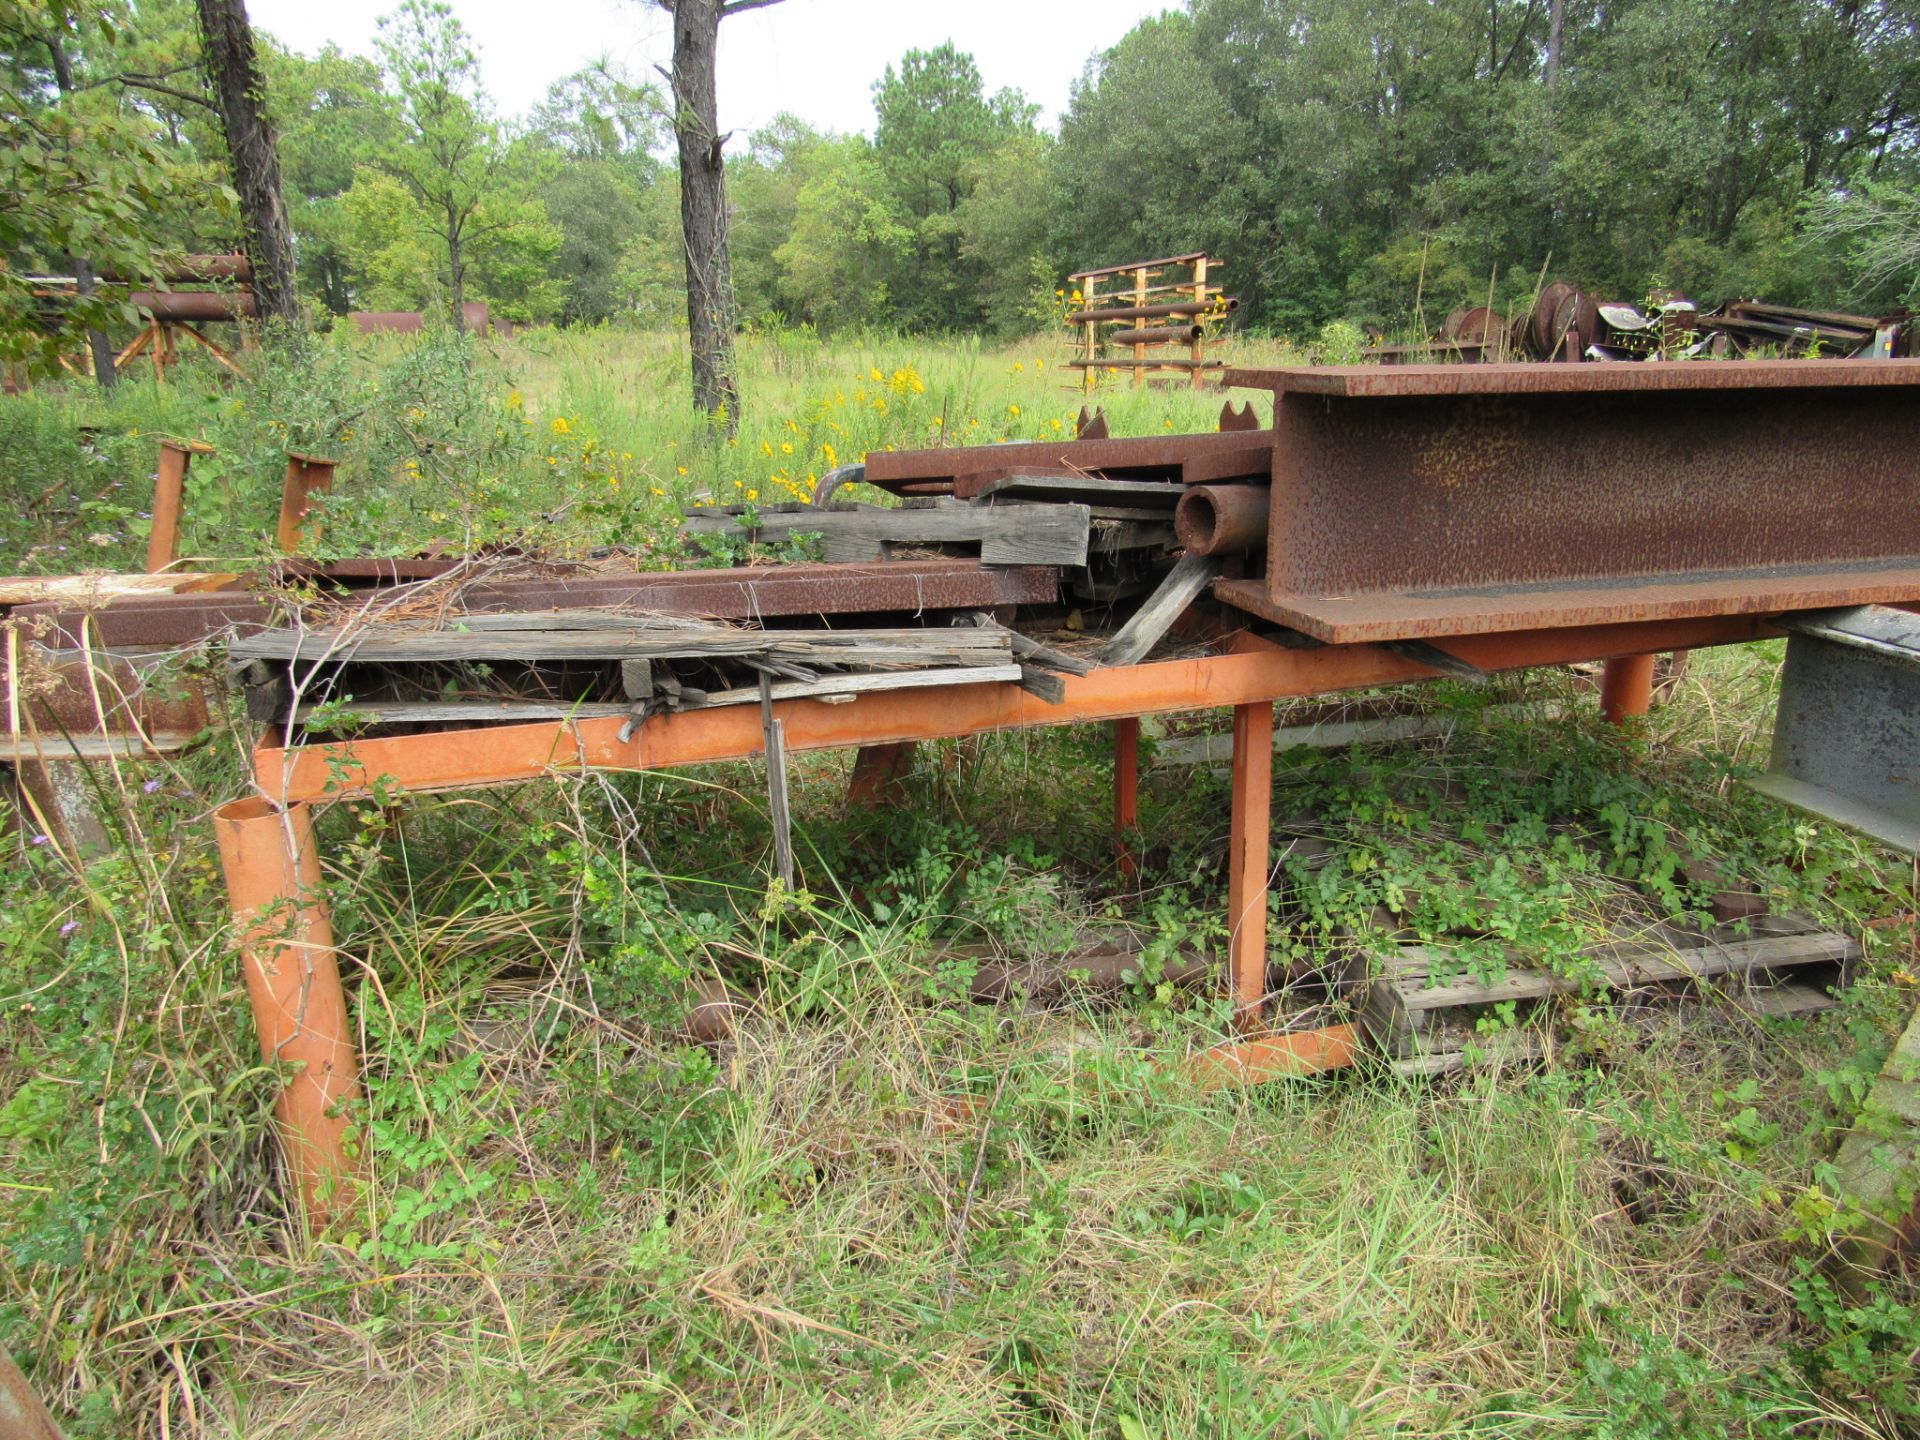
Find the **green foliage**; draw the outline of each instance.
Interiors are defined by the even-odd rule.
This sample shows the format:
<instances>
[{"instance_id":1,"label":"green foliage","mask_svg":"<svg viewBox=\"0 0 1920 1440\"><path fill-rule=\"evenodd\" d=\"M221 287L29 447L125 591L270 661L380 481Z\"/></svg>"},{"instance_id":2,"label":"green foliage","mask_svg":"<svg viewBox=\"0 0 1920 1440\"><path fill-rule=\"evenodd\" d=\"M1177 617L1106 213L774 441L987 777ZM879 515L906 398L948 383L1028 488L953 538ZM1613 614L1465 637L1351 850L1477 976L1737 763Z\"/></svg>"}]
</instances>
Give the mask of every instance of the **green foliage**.
<instances>
[{"instance_id":1,"label":"green foliage","mask_svg":"<svg viewBox=\"0 0 1920 1440\"><path fill-rule=\"evenodd\" d=\"M478 80L478 60L451 7L437 0L407 0L382 22L379 43L382 63L396 94L398 123L394 144L377 155L375 164L398 188L354 203L354 191L380 189L378 178L363 169L341 203L356 217L350 253L389 254L394 246L420 245L429 265L412 267L423 306L433 284L444 304L455 310L474 293L486 295L507 319L526 319L552 311L550 263L563 242L540 201L526 194L540 167L536 150L509 143L492 119Z\"/></svg>"},{"instance_id":2,"label":"green foliage","mask_svg":"<svg viewBox=\"0 0 1920 1440\"><path fill-rule=\"evenodd\" d=\"M35 275L73 276L77 262L88 263L96 275L151 276L161 253L199 233L193 219L216 221L230 213L231 195L160 110L126 76L157 52L133 9L117 2L69 7L46 0L8 0L0 30L0 231L0 359L30 359L44 366L64 351L78 348L88 326L123 326L132 317L121 291L110 285L92 297L49 308L36 297Z\"/></svg>"},{"instance_id":3,"label":"green foliage","mask_svg":"<svg viewBox=\"0 0 1920 1440\"><path fill-rule=\"evenodd\" d=\"M975 61L949 43L930 51L911 50L873 86L877 122L872 146L879 170L911 229L911 264L895 283L894 308L902 323L920 329L966 329L981 323L983 278L1014 255L968 253L963 207L978 187L980 176L1007 143L1032 132L1036 109L1017 92L1004 90L988 97Z\"/></svg>"}]
</instances>

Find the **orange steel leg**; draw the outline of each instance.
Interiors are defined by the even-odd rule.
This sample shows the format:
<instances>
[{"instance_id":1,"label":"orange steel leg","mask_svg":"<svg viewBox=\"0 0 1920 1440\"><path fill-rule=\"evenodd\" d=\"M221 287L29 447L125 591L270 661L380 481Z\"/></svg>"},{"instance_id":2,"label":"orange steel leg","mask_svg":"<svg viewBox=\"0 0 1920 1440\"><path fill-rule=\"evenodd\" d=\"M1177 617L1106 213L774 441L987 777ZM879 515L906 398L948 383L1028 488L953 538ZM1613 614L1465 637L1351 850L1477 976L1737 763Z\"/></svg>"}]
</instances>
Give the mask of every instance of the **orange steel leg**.
<instances>
[{"instance_id":1,"label":"orange steel leg","mask_svg":"<svg viewBox=\"0 0 1920 1440\"><path fill-rule=\"evenodd\" d=\"M1129 838L1138 826L1138 772L1140 723L1137 717L1115 719L1113 732L1114 748L1114 821L1119 869L1129 879L1137 878L1139 871L1138 863L1129 845Z\"/></svg>"},{"instance_id":2,"label":"orange steel leg","mask_svg":"<svg viewBox=\"0 0 1920 1440\"><path fill-rule=\"evenodd\" d=\"M314 514L313 497L331 491L336 460L294 452L288 452L281 505L276 528L276 540L281 550L291 552L318 539L321 527L318 516Z\"/></svg>"},{"instance_id":3,"label":"orange steel leg","mask_svg":"<svg viewBox=\"0 0 1920 1440\"><path fill-rule=\"evenodd\" d=\"M162 440L160 444L147 553L147 568L151 573L164 570L177 558L179 529L183 503L184 482L190 453L186 446L171 440Z\"/></svg>"},{"instance_id":4,"label":"orange steel leg","mask_svg":"<svg viewBox=\"0 0 1920 1440\"><path fill-rule=\"evenodd\" d=\"M1273 703L1258 702L1234 707L1229 868L1229 954L1237 1025L1244 1030L1256 1027L1266 989L1267 953L1267 906L1270 871L1270 825L1272 769Z\"/></svg>"},{"instance_id":5,"label":"orange steel leg","mask_svg":"<svg viewBox=\"0 0 1920 1440\"><path fill-rule=\"evenodd\" d=\"M1601 693L1602 714L1607 721L1618 724L1627 717L1645 715L1651 706L1653 677L1655 657L1652 653L1611 658L1604 664Z\"/></svg>"},{"instance_id":6,"label":"orange steel leg","mask_svg":"<svg viewBox=\"0 0 1920 1440\"><path fill-rule=\"evenodd\" d=\"M899 802L905 794L904 780L911 768L916 741L859 746L848 787L848 803L851 808L869 808Z\"/></svg>"},{"instance_id":7,"label":"orange steel leg","mask_svg":"<svg viewBox=\"0 0 1920 1440\"><path fill-rule=\"evenodd\" d=\"M248 797L217 809L214 822L232 907L240 930L240 951L263 1059L298 1067L287 1079L275 1108L285 1155L309 1219L317 1228L346 1199L353 1169L343 1141L349 1123L339 1109L359 1093L357 1063L337 961L309 808L300 804L283 811L264 799Z\"/></svg>"}]
</instances>

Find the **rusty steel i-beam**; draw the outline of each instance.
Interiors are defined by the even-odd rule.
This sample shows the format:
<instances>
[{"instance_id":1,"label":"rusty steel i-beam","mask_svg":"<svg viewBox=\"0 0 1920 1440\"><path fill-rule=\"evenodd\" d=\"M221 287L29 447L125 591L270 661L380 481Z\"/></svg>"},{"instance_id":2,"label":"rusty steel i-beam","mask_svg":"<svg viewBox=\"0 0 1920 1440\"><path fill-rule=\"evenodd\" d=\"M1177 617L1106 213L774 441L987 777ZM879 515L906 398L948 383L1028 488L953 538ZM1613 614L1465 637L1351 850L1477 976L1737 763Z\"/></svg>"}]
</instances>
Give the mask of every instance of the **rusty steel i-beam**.
<instances>
[{"instance_id":1,"label":"rusty steel i-beam","mask_svg":"<svg viewBox=\"0 0 1920 1440\"><path fill-rule=\"evenodd\" d=\"M1920 362L1871 360L1565 365L1334 367L1229 371L1226 383L1275 393L1267 577L1221 584L1220 598L1330 643L1374 641L1896 601L1920 594L1920 504L1915 504L1914 457L1920 454Z\"/></svg>"}]
</instances>

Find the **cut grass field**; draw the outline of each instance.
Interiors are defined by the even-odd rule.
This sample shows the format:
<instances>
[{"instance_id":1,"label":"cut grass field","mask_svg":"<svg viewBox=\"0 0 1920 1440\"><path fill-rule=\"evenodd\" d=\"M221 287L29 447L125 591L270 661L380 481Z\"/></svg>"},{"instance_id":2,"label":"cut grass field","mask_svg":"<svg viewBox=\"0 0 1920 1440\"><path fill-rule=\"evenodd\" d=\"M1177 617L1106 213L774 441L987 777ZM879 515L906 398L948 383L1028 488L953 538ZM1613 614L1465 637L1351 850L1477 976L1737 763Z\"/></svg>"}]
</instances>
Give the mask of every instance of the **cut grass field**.
<instances>
[{"instance_id":1,"label":"cut grass field","mask_svg":"<svg viewBox=\"0 0 1920 1440\"><path fill-rule=\"evenodd\" d=\"M1717 1003L1634 1013L1571 999L1547 1017L1558 1045L1544 1067L1502 1063L1502 1016L1488 1016L1485 1061L1458 1079L1422 1084L1364 1072L1203 1094L1170 1062L1223 1033L1220 999L1146 983L1105 1003L971 1005L955 941L1028 956L1126 927L1155 955L1217 945L1224 904L1225 780L1205 769L1146 761L1141 881L1112 864L1106 734L1093 726L922 746L901 807L848 814L845 755L805 756L796 781L801 891L770 889L763 776L748 765L331 808L320 822L367 1068L365 1189L331 1232L302 1236L284 1210L267 1121L275 1079L256 1062L205 814L242 787L238 732L224 727L190 755L96 775L119 845L83 868L26 834L9 843L0 907L0 1337L76 1437L891 1437L1884 1436L1914 1434L1920 1309L1898 1281L1843 1304L1815 1269L1839 1203L1826 1162L1912 996L1910 863L1746 793L1737 776L1764 759L1777 648L1705 653L1644 729L1611 733L1567 675L1542 673L1488 697L1434 690L1453 727L1441 738L1277 761L1278 841L1322 840L1338 864L1281 863L1278 945L1310 962L1390 899L1438 934L1478 933L1559 966L1626 912L1699 906L1675 868L1683 852L1721 855L1774 902L1863 938L1870 958L1845 1008L1814 1020L1764 1023ZM684 416L672 337L536 335L454 378L397 349L306 370L308 392L125 393L106 417L51 394L28 400L42 445L88 413L98 433L86 463L138 492L141 414L230 447L210 503L234 505L273 479L264 424L327 426L349 458L339 525L350 536L385 515L397 549L457 518L573 545L643 537L665 558L668 505L805 474L783 449L923 443L932 422L1026 436L1078 409L1041 348L752 341L739 446L705 447ZM690 978L719 972L757 997L726 1044L691 1046L675 1029ZM1115 434L1211 426L1219 396L1140 391L1107 399ZM1550 719L1487 710L1517 697L1549 701ZM1491 944L1458 941L1463 965L1494 964ZM588 512L587 479L622 499Z\"/></svg>"}]
</instances>

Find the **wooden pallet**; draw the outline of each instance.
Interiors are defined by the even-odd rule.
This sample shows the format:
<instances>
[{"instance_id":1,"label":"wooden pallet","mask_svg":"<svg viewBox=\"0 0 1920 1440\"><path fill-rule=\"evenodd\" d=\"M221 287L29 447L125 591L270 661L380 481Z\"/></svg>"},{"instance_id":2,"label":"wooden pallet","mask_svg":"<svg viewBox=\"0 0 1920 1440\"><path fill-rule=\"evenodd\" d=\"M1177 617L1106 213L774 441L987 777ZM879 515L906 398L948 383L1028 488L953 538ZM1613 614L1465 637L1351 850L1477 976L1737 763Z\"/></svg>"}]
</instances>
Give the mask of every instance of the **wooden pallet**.
<instances>
[{"instance_id":1,"label":"wooden pallet","mask_svg":"<svg viewBox=\"0 0 1920 1440\"><path fill-rule=\"evenodd\" d=\"M1427 945L1399 944L1355 953L1339 983L1370 1044L1404 1073L1437 1074L1464 1064L1463 1039L1475 1035L1475 1023L1495 1006L1510 1003L1528 1012L1559 996L1599 992L1613 999L1656 1003L1715 992L1760 1016L1800 1015L1831 1008L1861 957L1859 942L1800 917L1762 915L1741 926L1721 925L1703 934L1660 925L1650 939L1608 942L1586 953L1597 975L1596 987L1515 962L1494 981L1458 975L1436 980L1450 968Z\"/></svg>"}]
</instances>

